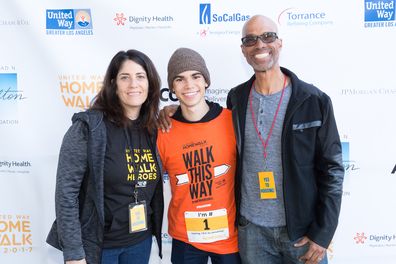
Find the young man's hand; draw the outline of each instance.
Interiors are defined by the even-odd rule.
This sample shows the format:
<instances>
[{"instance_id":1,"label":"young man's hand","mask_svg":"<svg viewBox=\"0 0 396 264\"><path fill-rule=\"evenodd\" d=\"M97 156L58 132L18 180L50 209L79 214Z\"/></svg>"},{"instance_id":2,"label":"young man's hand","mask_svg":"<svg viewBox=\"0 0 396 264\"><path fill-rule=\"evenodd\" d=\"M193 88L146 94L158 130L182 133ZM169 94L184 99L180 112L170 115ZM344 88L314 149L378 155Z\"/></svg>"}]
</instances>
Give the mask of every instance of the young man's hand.
<instances>
[{"instance_id":1,"label":"young man's hand","mask_svg":"<svg viewBox=\"0 0 396 264\"><path fill-rule=\"evenodd\" d=\"M178 107L178 105L174 105L176 104L172 105L166 106L161 110L160 109L159 116L157 122L158 122L158 126L162 131L163 132L169 132L171 127L171 118L175 113Z\"/></svg>"}]
</instances>

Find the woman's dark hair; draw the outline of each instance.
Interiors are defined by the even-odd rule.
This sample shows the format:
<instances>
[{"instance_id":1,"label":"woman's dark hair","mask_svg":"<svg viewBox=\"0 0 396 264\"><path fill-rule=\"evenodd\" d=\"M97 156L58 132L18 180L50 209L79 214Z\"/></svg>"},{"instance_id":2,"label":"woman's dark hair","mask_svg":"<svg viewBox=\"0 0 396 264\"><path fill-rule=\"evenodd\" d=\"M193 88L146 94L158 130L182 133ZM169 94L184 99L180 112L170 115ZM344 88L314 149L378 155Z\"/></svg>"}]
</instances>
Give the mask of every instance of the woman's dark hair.
<instances>
[{"instance_id":1,"label":"woman's dark hair","mask_svg":"<svg viewBox=\"0 0 396 264\"><path fill-rule=\"evenodd\" d=\"M146 72L149 86L147 99L143 104L140 110L139 118L141 126L146 129L152 134L156 128L156 118L158 117L159 105L159 98L161 81L157 71L153 63L149 57L140 51L134 50L130 50L126 51L120 51L113 57L107 69L104 79L102 88L96 96L90 109L99 110L103 112L105 116L118 125L123 127L127 126L129 120L126 115L121 103L117 95L117 89L116 78L123 63L127 60L131 60L143 67Z\"/></svg>"}]
</instances>

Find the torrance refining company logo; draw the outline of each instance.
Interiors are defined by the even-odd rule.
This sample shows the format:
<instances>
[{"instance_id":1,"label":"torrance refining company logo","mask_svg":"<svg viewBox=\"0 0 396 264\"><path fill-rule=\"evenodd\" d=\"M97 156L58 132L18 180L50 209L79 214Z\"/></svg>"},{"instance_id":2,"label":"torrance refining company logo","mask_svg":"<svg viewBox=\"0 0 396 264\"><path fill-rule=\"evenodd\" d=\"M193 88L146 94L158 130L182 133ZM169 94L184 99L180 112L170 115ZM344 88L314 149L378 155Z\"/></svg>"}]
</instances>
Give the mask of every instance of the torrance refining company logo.
<instances>
[{"instance_id":1,"label":"torrance refining company logo","mask_svg":"<svg viewBox=\"0 0 396 264\"><path fill-rule=\"evenodd\" d=\"M364 3L365 14L364 15L364 27L374 28L375 27L392 27L396 26L395 19L395 0L365 0Z\"/></svg>"},{"instance_id":2,"label":"torrance refining company logo","mask_svg":"<svg viewBox=\"0 0 396 264\"><path fill-rule=\"evenodd\" d=\"M278 16L278 21L279 25L294 26L330 26L334 24L333 20L329 19L328 13L322 10L318 11L319 10L310 11L304 10L300 10L296 8L285 8Z\"/></svg>"},{"instance_id":3,"label":"torrance refining company logo","mask_svg":"<svg viewBox=\"0 0 396 264\"><path fill-rule=\"evenodd\" d=\"M17 73L0 73L0 125L7 125L18 124L18 104L23 101L27 99L22 90L18 90L17 85Z\"/></svg>"},{"instance_id":4,"label":"torrance refining company logo","mask_svg":"<svg viewBox=\"0 0 396 264\"><path fill-rule=\"evenodd\" d=\"M49 35L93 35L93 30L92 22L91 13L90 9L50 9L46 11L46 34Z\"/></svg>"}]
</instances>

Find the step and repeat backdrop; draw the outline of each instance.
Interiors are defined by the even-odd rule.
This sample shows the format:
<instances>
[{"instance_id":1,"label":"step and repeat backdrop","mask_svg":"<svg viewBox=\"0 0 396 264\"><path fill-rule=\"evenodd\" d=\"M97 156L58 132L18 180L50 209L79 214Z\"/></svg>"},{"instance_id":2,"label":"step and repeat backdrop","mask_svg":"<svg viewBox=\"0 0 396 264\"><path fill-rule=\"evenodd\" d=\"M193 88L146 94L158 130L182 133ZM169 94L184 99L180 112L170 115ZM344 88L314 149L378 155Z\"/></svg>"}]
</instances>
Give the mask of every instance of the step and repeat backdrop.
<instances>
[{"instance_id":1,"label":"step and repeat backdrop","mask_svg":"<svg viewBox=\"0 0 396 264\"><path fill-rule=\"evenodd\" d=\"M54 203L55 176L59 149L64 133L70 125L72 114L84 110L101 87L104 74L110 60L119 50L137 49L149 55L157 67L162 79L161 106L177 102L166 84L166 68L169 57L179 46L197 49L205 58L213 81L206 94L207 98L224 106L229 89L248 79L253 73L240 51L241 29L245 21L254 14L265 14L277 22L283 43L281 65L292 70L302 79L319 87L332 98L342 143L345 175L342 209L336 234L328 250L329 262L334 264L367 263L395 263L396 253L396 137L396 80L395 75L396 51L396 0L369 0L347 1L338 0L298 1L287 0L199 1L120 1L64 1L58 0L44 1L0 0L0 263L62 263L62 253L44 243L55 216ZM167 232L167 222L165 217L162 238L164 249L163 263L170 263L170 251L171 239ZM150 263L160 263L154 244ZM164 177L165 197L168 201L170 194L168 179Z\"/></svg>"}]
</instances>

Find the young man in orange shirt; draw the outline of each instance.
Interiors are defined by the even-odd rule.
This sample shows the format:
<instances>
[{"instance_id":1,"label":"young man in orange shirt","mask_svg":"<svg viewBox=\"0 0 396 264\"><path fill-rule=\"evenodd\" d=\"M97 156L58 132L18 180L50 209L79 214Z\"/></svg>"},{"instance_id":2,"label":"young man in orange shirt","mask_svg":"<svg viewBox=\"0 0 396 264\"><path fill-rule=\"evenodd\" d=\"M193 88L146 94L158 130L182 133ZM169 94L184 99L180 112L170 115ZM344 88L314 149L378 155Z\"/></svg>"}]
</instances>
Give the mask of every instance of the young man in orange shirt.
<instances>
[{"instance_id":1,"label":"young man in orange shirt","mask_svg":"<svg viewBox=\"0 0 396 264\"><path fill-rule=\"evenodd\" d=\"M157 143L164 170L168 172L170 180L172 196L168 210L169 234L173 237L171 259L172 263L179 264L207 263L210 256L212 263L240 263L235 222L236 211L235 206L234 185L236 158L236 143L232 121L231 111L223 108L217 103L205 101L205 91L210 84L210 76L204 60L200 54L193 50L185 48L175 50L168 63L168 81L169 87L175 94L181 103L172 119L172 128L169 133L159 133Z\"/></svg>"}]
</instances>

